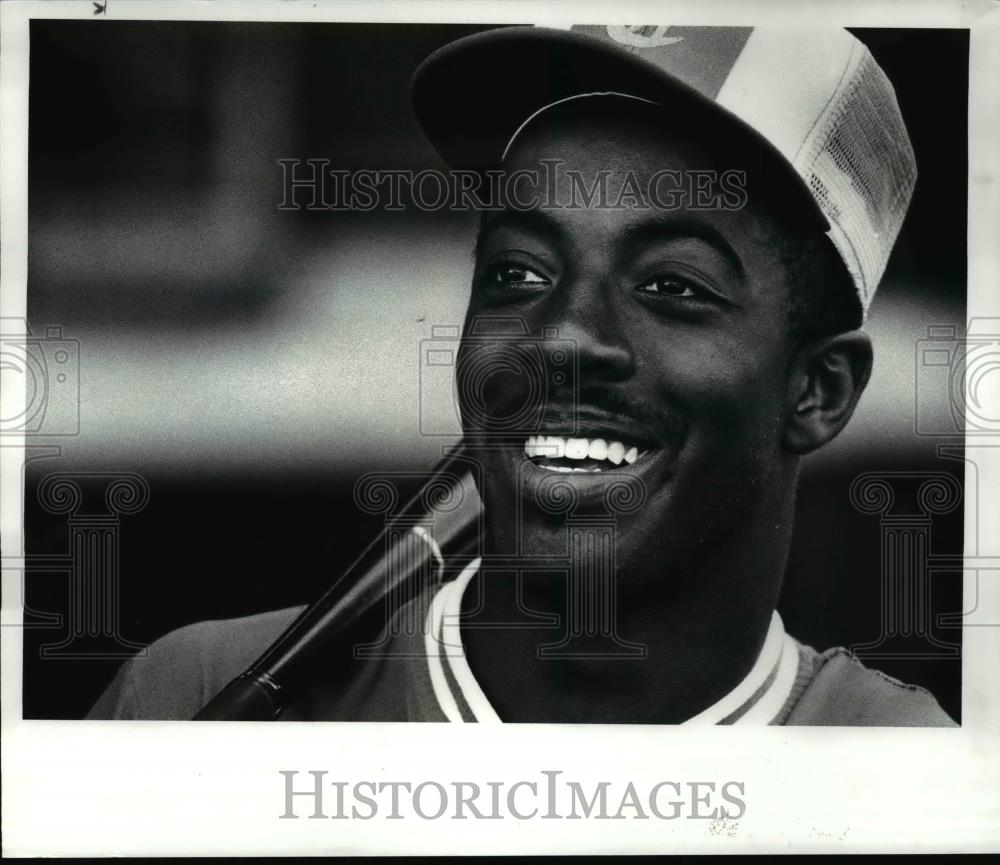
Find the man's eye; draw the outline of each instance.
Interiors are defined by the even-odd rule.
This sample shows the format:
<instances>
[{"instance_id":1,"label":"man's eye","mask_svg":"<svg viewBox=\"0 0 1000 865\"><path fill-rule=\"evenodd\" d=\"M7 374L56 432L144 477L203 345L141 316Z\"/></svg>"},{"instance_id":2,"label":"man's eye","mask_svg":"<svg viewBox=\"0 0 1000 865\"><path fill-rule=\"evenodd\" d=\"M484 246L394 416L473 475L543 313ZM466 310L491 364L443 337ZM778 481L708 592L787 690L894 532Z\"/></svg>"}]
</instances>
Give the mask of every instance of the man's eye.
<instances>
[{"instance_id":1,"label":"man's eye","mask_svg":"<svg viewBox=\"0 0 1000 865\"><path fill-rule=\"evenodd\" d=\"M642 293L657 296L680 298L690 298L699 296L700 294L689 281L675 277L658 277L638 286L636 290Z\"/></svg>"},{"instance_id":2,"label":"man's eye","mask_svg":"<svg viewBox=\"0 0 1000 865\"><path fill-rule=\"evenodd\" d=\"M548 285L549 281L535 271L522 265L512 264L502 264L493 268L490 277L490 282L503 286L541 286Z\"/></svg>"}]
</instances>

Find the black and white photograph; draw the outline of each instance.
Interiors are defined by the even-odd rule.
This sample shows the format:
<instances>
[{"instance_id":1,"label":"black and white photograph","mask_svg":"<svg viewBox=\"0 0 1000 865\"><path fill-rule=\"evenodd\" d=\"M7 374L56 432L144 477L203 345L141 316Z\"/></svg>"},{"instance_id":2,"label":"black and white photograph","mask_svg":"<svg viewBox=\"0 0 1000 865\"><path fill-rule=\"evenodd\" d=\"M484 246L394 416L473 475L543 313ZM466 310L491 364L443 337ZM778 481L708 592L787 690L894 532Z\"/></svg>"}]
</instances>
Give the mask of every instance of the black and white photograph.
<instances>
[{"instance_id":1,"label":"black and white photograph","mask_svg":"<svg viewBox=\"0 0 1000 865\"><path fill-rule=\"evenodd\" d=\"M445 4L100 2L3 4L3 725L5 855L444 852L460 836L471 852L984 852L1000 846L996 820L1000 565L992 506L1000 425L1000 319L996 241L1000 18L992 4L846 4L839 14L820 4L591 5ZM41 767L66 766L79 774L55 798L92 788L63 838L43 837ZM156 827L111 838L100 830L136 808L118 782L131 771L166 812ZM186 846L173 829L198 807L198 829Z\"/></svg>"}]
</instances>

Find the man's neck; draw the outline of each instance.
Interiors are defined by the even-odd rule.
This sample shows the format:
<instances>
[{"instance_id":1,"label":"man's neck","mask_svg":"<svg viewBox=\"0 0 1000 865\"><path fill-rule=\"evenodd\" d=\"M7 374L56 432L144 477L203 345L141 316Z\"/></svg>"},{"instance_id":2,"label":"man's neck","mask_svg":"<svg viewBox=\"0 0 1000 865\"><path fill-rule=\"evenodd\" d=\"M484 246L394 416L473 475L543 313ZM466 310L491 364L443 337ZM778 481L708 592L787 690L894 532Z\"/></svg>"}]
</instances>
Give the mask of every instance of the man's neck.
<instances>
[{"instance_id":1,"label":"man's neck","mask_svg":"<svg viewBox=\"0 0 1000 865\"><path fill-rule=\"evenodd\" d=\"M680 723L709 707L735 688L754 666L767 634L783 572L787 537L777 543L722 546L701 558L696 571L675 572L656 554L634 555L603 584L590 572L522 574L519 578L512 562L494 563L488 557L463 595L461 637L472 673L502 720L516 722Z\"/></svg>"}]
</instances>

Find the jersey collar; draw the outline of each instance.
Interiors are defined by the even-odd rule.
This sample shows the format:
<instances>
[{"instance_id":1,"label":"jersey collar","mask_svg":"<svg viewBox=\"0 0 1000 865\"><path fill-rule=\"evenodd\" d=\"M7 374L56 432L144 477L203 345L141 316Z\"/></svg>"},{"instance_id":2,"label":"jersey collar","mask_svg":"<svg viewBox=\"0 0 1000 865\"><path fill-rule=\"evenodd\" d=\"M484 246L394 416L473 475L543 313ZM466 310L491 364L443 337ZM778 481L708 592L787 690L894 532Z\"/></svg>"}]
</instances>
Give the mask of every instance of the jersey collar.
<instances>
[{"instance_id":1,"label":"jersey collar","mask_svg":"<svg viewBox=\"0 0 1000 865\"><path fill-rule=\"evenodd\" d=\"M460 613L463 594L480 567L481 559L471 561L457 579L442 586L435 594L428 611L424 633L426 654L434 696L448 721L461 723L472 722L499 724L501 720L474 677L466 659L460 631ZM798 647L794 639L786 634L779 614L774 610L763 646L754 665L741 682L719 700L683 723L689 725L769 724L775 721L792 691L798 668Z\"/></svg>"}]
</instances>

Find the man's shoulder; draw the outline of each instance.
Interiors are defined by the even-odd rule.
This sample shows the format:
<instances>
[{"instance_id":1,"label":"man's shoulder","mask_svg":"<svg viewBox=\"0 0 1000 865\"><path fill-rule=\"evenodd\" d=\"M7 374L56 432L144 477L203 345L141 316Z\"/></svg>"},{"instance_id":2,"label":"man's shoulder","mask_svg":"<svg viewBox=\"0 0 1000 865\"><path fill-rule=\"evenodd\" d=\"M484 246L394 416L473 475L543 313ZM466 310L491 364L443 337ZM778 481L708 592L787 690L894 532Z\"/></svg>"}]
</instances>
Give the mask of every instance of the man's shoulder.
<instances>
[{"instance_id":1,"label":"man's shoulder","mask_svg":"<svg viewBox=\"0 0 1000 865\"><path fill-rule=\"evenodd\" d=\"M291 623L304 608L300 606L231 619L202 621L179 628L158 639L124 664L87 717L93 719L141 719L180 720L189 719L230 680L249 666Z\"/></svg>"},{"instance_id":2,"label":"man's shoulder","mask_svg":"<svg viewBox=\"0 0 1000 865\"><path fill-rule=\"evenodd\" d=\"M152 645L164 648L196 647L203 657L232 657L234 653L262 651L303 611L302 605L233 618L201 621L178 628L161 637ZM246 663L253 661L251 656Z\"/></svg>"},{"instance_id":3,"label":"man's shoulder","mask_svg":"<svg viewBox=\"0 0 1000 865\"><path fill-rule=\"evenodd\" d=\"M958 725L941 707L933 695L923 688L903 682L878 670L865 666L859 658L847 649L837 647L821 652L800 643L800 679L803 684L784 724L791 725L952 727Z\"/></svg>"}]
</instances>

